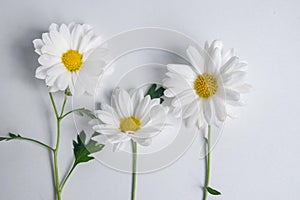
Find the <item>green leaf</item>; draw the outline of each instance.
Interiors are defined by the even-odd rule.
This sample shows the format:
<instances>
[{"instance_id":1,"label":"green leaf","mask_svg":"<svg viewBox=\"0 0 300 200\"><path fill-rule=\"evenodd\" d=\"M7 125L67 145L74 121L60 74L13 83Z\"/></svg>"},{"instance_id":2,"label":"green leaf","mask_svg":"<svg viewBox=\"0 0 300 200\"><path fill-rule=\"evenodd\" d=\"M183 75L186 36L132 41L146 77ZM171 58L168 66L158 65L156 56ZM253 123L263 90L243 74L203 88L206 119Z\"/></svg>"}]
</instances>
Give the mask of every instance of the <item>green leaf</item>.
<instances>
[{"instance_id":1,"label":"green leaf","mask_svg":"<svg viewBox=\"0 0 300 200\"><path fill-rule=\"evenodd\" d=\"M206 189L210 194L215 195L220 195L222 194L218 191L210 187L206 187Z\"/></svg>"},{"instance_id":2,"label":"green leaf","mask_svg":"<svg viewBox=\"0 0 300 200\"><path fill-rule=\"evenodd\" d=\"M75 165L79 164L80 163L87 162L94 159L94 157L90 156L93 152L94 153L98 152L102 150L104 146L103 144L97 144L97 142L91 139L86 143L86 135L84 131L81 131L79 135L77 137L77 142L75 141L73 141L73 150L75 158Z\"/></svg>"},{"instance_id":3,"label":"green leaf","mask_svg":"<svg viewBox=\"0 0 300 200\"><path fill-rule=\"evenodd\" d=\"M163 103L164 99L162 97L164 94L165 88L161 87L157 88L157 84L152 84L145 96L150 95L151 100L152 99L156 98L160 98L160 103Z\"/></svg>"},{"instance_id":4,"label":"green leaf","mask_svg":"<svg viewBox=\"0 0 300 200\"><path fill-rule=\"evenodd\" d=\"M22 137L20 135L12 134L14 133L9 133L8 137L0 137L0 141L9 141L15 139L19 139Z\"/></svg>"},{"instance_id":5,"label":"green leaf","mask_svg":"<svg viewBox=\"0 0 300 200\"><path fill-rule=\"evenodd\" d=\"M73 111L81 116L84 116L85 115L91 118L92 119L96 119L96 117L92 111L88 109L84 108L81 108Z\"/></svg>"}]
</instances>

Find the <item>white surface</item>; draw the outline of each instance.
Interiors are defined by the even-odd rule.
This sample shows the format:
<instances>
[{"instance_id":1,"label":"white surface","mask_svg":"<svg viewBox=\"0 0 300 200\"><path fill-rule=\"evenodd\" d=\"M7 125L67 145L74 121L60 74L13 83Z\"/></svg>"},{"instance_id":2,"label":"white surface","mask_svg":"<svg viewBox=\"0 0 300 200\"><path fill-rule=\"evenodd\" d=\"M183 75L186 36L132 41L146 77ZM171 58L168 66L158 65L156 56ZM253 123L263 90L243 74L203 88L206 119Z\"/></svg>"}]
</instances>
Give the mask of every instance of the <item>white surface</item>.
<instances>
[{"instance_id":1,"label":"white surface","mask_svg":"<svg viewBox=\"0 0 300 200\"><path fill-rule=\"evenodd\" d=\"M210 199L242 200L263 199L285 199L294 200L299 199L297 190L300 184L300 152L299 103L300 97L298 93L300 84L299 73L300 22L299 1L261 1L257 0L245 2L236 0L222 1L157 1L98 1L62 1L54 0L45 2L28 0L24 1L1 1L0 14L0 57L1 63L0 82L0 109L1 135L5 135L9 130L53 144L55 124L46 89L43 82L34 78L34 72L38 62L31 43L34 38L40 37L42 32L46 30L51 22L84 22L93 25L97 31L107 38L119 32L142 26L156 26L174 29L187 34L200 42L217 38L222 39L227 47L235 47L241 57L249 62L249 81L254 87L254 91L245 97L248 105L241 109L239 118L227 122L221 139L214 150L212 157L212 186L222 191L222 197L210 197ZM25 142L0 143L0 199L16 200L23 199L37 200L54 198L53 184L48 151ZM199 146L197 140L185 155L172 166L158 172L138 176L137 200L188 200L201 199L204 169L203 160L198 159ZM97 163L97 162L80 165L67 184L63 194L63 199L94 199L117 200L130 199L130 175L119 173ZM61 174L69 166L72 158L71 140L75 137L74 123L71 118L62 125L64 130L60 160Z\"/></svg>"}]
</instances>

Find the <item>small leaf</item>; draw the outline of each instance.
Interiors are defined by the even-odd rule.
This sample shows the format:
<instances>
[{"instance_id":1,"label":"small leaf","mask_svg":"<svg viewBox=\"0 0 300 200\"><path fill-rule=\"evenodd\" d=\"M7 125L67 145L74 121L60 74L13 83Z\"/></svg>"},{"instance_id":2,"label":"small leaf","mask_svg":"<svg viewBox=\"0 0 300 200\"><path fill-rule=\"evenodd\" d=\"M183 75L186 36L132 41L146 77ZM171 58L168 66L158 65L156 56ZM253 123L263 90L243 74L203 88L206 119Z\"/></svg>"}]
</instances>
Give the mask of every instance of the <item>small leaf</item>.
<instances>
[{"instance_id":1,"label":"small leaf","mask_svg":"<svg viewBox=\"0 0 300 200\"><path fill-rule=\"evenodd\" d=\"M5 141L3 140L8 141L15 139L19 139L22 137L20 135L12 134L14 133L9 133L9 136L8 134L9 137L0 137L0 141Z\"/></svg>"},{"instance_id":2,"label":"small leaf","mask_svg":"<svg viewBox=\"0 0 300 200\"><path fill-rule=\"evenodd\" d=\"M84 108L80 108L80 109L75 110L75 114L76 113L81 116L84 116L85 115L91 118L92 119L96 119L96 117L93 112L88 109Z\"/></svg>"},{"instance_id":3,"label":"small leaf","mask_svg":"<svg viewBox=\"0 0 300 200\"><path fill-rule=\"evenodd\" d=\"M164 99L162 97L164 94L165 88L161 87L160 87L157 89L156 90L157 86L156 84L152 84L145 96L150 95L151 100L152 99L156 98L160 98L160 103L163 103Z\"/></svg>"},{"instance_id":4,"label":"small leaf","mask_svg":"<svg viewBox=\"0 0 300 200\"><path fill-rule=\"evenodd\" d=\"M220 195L222 194L218 191L210 187L206 187L206 189L210 194L215 195Z\"/></svg>"},{"instance_id":5,"label":"small leaf","mask_svg":"<svg viewBox=\"0 0 300 200\"><path fill-rule=\"evenodd\" d=\"M69 86L65 91L65 95L68 96L72 96L72 94L69 88Z\"/></svg>"},{"instance_id":6,"label":"small leaf","mask_svg":"<svg viewBox=\"0 0 300 200\"><path fill-rule=\"evenodd\" d=\"M73 141L73 150L75 158L75 165L79 164L80 163L87 162L94 159L94 157L90 156L91 154L102 150L104 146L103 144L97 144L97 142L91 139L86 143L86 135L84 131L81 131L79 135L77 137L77 142L75 141Z\"/></svg>"}]
</instances>

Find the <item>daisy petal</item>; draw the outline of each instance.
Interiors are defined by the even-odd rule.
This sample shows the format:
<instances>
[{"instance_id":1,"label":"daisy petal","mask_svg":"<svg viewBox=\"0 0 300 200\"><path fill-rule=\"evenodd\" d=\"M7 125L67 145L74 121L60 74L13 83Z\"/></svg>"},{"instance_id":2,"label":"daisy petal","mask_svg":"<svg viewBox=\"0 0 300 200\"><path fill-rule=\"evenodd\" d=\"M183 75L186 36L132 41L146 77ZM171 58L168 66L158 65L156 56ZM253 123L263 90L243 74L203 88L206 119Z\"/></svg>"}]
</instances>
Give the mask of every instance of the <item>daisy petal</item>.
<instances>
[{"instance_id":1,"label":"daisy petal","mask_svg":"<svg viewBox=\"0 0 300 200\"><path fill-rule=\"evenodd\" d=\"M237 92L233 90L226 88L225 89L226 100L233 101L239 101L240 99L240 93Z\"/></svg>"},{"instance_id":2,"label":"daisy petal","mask_svg":"<svg viewBox=\"0 0 300 200\"><path fill-rule=\"evenodd\" d=\"M206 120L206 122L210 125L211 125L212 115L211 101L207 100L205 101L203 101L204 111L203 109L204 116Z\"/></svg>"},{"instance_id":3,"label":"daisy petal","mask_svg":"<svg viewBox=\"0 0 300 200\"><path fill-rule=\"evenodd\" d=\"M203 70L202 68L204 63L203 64L203 59L202 57L196 48L192 46L189 46L187 50L187 55L191 63L194 68L195 71L199 74L200 74L204 71Z\"/></svg>"},{"instance_id":4,"label":"daisy petal","mask_svg":"<svg viewBox=\"0 0 300 200\"><path fill-rule=\"evenodd\" d=\"M103 123L112 125L115 124L115 120L113 118L113 114L109 112L101 110L95 112L97 116Z\"/></svg>"},{"instance_id":5,"label":"daisy petal","mask_svg":"<svg viewBox=\"0 0 300 200\"><path fill-rule=\"evenodd\" d=\"M213 98L212 100L216 116L219 121L225 121L226 117L226 115L225 102L222 102L224 101L218 98Z\"/></svg>"},{"instance_id":6,"label":"daisy petal","mask_svg":"<svg viewBox=\"0 0 300 200\"><path fill-rule=\"evenodd\" d=\"M196 79L197 75L191 68L191 67L187 65L177 64L168 64L167 67L169 71L179 74L181 76L186 79L192 79L193 82Z\"/></svg>"},{"instance_id":7,"label":"daisy petal","mask_svg":"<svg viewBox=\"0 0 300 200\"><path fill-rule=\"evenodd\" d=\"M220 73L223 74L227 73L227 72L232 70L234 66L238 63L239 59L238 57L234 56L235 57L231 57L220 69Z\"/></svg>"},{"instance_id":8,"label":"daisy petal","mask_svg":"<svg viewBox=\"0 0 300 200\"><path fill-rule=\"evenodd\" d=\"M33 39L34 49L35 47L35 52L40 55L42 54L41 49L42 48L44 44L42 40L40 39L35 39L34 41Z\"/></svg>"},{"instance_id":9,"label":"daisy petal","mask_svg":"<svg viewBox=\"0 0 300 200\"><path fill-rule=\"evenodd\" d=\"M124 114L122 115L129 117L133 115L133 111L131 99L127 91L126 91L122 89L121 88L119 94L118 99L120 107L120 111Z\"/></svg>"},{"instance_id":10,"label":"daisy petal","mask_svg":"<svg viewBox=\"0 0 300 200\"><path fill-rule=\"evenodd\" d=\"M50 68L46 66L41 66L36 69L35 77L39 79L45 79L47 75L47 70Z\"/></svg>"}]
</instances>

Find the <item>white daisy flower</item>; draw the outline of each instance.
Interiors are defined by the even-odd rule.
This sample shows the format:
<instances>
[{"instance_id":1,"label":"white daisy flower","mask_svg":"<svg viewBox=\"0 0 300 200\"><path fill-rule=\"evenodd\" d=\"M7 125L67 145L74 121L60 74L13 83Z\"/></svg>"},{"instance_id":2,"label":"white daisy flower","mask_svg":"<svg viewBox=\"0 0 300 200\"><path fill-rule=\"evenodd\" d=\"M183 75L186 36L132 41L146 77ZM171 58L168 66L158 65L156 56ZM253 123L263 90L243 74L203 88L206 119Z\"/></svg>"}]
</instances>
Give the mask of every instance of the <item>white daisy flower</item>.
<instances>
[{"instance_id":1,"label":"white daisy flower","mask_svg":"<svg viewBox=\"0 0 300 200\"><path fill-rule=\"evenodd\" d=\"M218 125L225 120L228 115L229 107L227 106L237 106L242 105L241 97L241 93L248 92L250 85L245 82L246 71L247 63L238 61L240 60L235 54L233 49L226 51L223 50L223 45L221 41L215 40L210 44L206 42L205 47L203 52L199 52L195 47L189 46L187 50L187 55L192 66L177 64L171 64L167 65L168 71L166 74L167 77L163 80L163 85L166 87L165 96L173 98L173 97L177 97L172 100L172 104L177 110L182 109L182 118L186 120L188 126L193 125L197 125L200 129L206 124L210 125L213 124Z\"/></svg>"},{"instance_id":2,"label":"white daisy flower","mask_svg":"<svg viewBox=\"0 0 300 200\"><path fill-rule=\"evenodd\" d=\"M150 145L152 139L156 134L160 133L165 124L166 116L166 110L160 103L160 99L151 99L150 95L144 96L144 93L142 89L131 90L129 93L123 89L117 88L112 95L112 106L105 104L101 104L101 110L95 111L96 115L101 122L93 126L94 130L106 138L107 141L113 144L114 151L118 150L120 146L131 140L141 145L146 146Z\"/></svg>"},{"instance_id":3,"label":"white daisy flower","mask_svg":"<svg viewBox=\"0 0 300 200\"><path fill-rule=\"evenodd\" d=\"M94 32L91 26L84 24L78 24L72 23L68 25L64 24L59 26L56 24L51 24L49 28L49 32L42 34L42 39L35 39L33 42L35 48L35 52L40 55L38 62L42 65L36 69L36 78L45 79L46 84L49 88L50 92L63 91L68 88L73 94L80 95L86 92L90 94L93 94L97 79L105 63L97 53L97 57L91 55L101 43L101 39L99 36L95 36Z\"/></svg>"}]
</instances>

